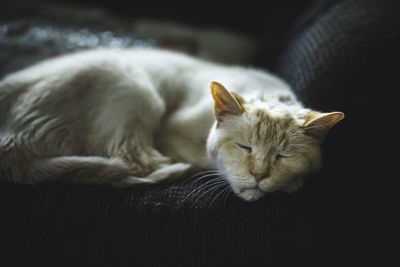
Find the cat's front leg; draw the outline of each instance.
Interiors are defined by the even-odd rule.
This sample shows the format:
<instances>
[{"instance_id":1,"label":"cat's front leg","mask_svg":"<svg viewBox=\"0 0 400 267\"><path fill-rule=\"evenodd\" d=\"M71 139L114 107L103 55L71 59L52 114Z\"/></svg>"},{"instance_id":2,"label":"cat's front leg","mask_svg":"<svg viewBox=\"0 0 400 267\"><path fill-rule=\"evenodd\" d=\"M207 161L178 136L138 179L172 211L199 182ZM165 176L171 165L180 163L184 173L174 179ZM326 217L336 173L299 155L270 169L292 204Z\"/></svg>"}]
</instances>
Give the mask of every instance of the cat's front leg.
<instances>
[{"instance_id":1,"label":"cat's front leg","mask_svg":"<svg viewBox=\"0 0 400 267\"><path fill-rule=\"evenodd\" d=\"M173 164L167 165L156 170L149 174L145 177L128 177L118 182L118 186L130 186L138 184L139 179L142 183L149 183L170 182L180 180L185 178L190 171L191 173L192 165L187 163L178 162Z\"/></svg>"},{"instance_id":2,"label":"cat's front leg","mask_svg":"<svg viewBox=\"0 0 400 267\"><path fill-rule=\"evenodd\" d=\"M145 177L156 170L172 164L172 162L170 158L163 155L155 149L150 147L145 148L137 147L132 147L130 148L122 148L117 151L113 156L119 158L125 162L135 174L136 176L141 177Z\"/></svg>"},{"instance_id":3,"label":"cat's front leg","mask_svg":"<svg viewBox=\"0 0 400 267\"><path fill-rule=\"evenodd\" d=\"M171 159L161 154L157 149L150 147L132 147L130 149L126 148L120 149L116 154L116 156L123 160L130 168L135 175L122 180L118 182L118 186L130 186L138 183L155 183L176 181L185 178L192 168L191 164L181 162L173 163Z\"/></svg>"}]
</instances>

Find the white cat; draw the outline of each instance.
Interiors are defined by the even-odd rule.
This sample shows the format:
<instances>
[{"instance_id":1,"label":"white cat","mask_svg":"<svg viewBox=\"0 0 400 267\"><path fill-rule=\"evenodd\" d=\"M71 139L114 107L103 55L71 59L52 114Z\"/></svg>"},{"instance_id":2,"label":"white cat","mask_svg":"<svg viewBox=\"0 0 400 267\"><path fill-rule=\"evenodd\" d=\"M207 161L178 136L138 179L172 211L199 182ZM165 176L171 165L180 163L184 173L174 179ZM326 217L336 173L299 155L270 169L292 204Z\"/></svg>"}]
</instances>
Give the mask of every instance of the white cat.
<instances>
[{"instance_id":1,"label":"white cat","mask_svg":"<svg viewBox=\"0 0 400 267\"><path fill-rule=\"evenodd\" d=\"M101 49L72 54L48 60L12 74L0 81L0 179L21 183L33 184L45 180L55 180L67 183L91 183L124 186L185 178L190 170L216 168L223 173L235 193L246 200L255 200L267 193L279 190L291 192L301 187L304 176L320 167L320 144L328 130L345 116L341 112L321 113L304 108L291 91L288 85L276 77L264 71L234 66L226 66L200 60L182 54L154 49ZM229 93L223 85L237 93Z\"/></svg>"}]
</instances>

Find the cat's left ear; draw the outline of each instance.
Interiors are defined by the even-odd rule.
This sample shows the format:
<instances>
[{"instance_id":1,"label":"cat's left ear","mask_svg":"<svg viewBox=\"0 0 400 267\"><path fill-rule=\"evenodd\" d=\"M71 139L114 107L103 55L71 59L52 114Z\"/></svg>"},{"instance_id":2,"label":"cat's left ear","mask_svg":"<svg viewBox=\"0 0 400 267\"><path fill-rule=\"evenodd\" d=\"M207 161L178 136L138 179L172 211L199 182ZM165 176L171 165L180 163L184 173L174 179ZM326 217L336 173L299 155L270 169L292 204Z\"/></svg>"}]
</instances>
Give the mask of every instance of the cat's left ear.
<instances>
[{"instance_id":1,"label":"cat's left ear","mask_svg":"<svg viewBox=\"0 0 400 267\"><path fill-rule=\"evenodd\" d=\"M322 142L325 136L334 125L344 118L344 113L340 112L336 112L324 113L313 111L311 111L306 114L305 119L306 120L303 125L305 133L315 138L320 142Z\"/></svg>"},{"instance_id":2,"label":"cat's left ear","mask_svg":"<svg viewBox=\"0 0 400 267\"><path fill-rule=\"evenodd\" d=\"M218 121L221 121L225 115L239 115L243 113L244 109L242 105L244 100L238 95L234 93L231 93L220 83L213 81L210 86L212 95L214 99L215 105L215 115Z\"/></svg>"}]
</instances>

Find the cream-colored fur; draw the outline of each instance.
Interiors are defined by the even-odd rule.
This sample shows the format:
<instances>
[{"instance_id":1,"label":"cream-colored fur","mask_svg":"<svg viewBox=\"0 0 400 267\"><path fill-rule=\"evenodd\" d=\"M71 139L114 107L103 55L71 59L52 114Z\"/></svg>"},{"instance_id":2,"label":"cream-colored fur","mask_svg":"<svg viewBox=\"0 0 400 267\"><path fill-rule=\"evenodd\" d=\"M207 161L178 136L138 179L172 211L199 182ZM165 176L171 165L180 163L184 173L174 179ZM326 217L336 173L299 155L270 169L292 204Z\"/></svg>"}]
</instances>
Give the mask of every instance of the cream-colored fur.
<instances>
[{"instance_id":1,"label":"cream-colored fur","mask_svg":"<svg viewBox=\"0 0 400 267\"><path fill-rule=\"evenodd\" d=\"M285 83L271 74L254 69L214 64L177 53L153 49L103 49L82 52L48 60L10 75L0 82L0 178L19 183L35 183L45 180L58 180L69 183L101 183L123 186L184 178L189 170L217 168L223 171L232 188L238 195L247 200L255 200L266 193L281 189L294 192L302 183L298 178L319 166L319 142L314 141L323 136L327 129L343 117L335 112L336 120L327 120L322 113L311 113L300 104ZM290 133L297 146L305 149L289 161L286 157L279 166L271 169L270 176L257 182L251 172L262 173L271 167L268 158L274 156L276 147L260 140L269 136L268 129L263 130L266 136L254 136L254 130L259 122L261 112L279 123L281 117L290 118L292 128L278 127L281 134ZM218 104L218 91L231 95L220 83L211 83L214 100L209 88L211 81L217 81L238 94L230 106L243 109L235 115L228 107L225 113L217 114L218 107L224 112L224 104ZM236 143L244 143L252 148L254 166L249 169L248 162L241 160L248 154ZM312 128L320 129L324 129L313 135Z\"/></svg>"}]
</instances>

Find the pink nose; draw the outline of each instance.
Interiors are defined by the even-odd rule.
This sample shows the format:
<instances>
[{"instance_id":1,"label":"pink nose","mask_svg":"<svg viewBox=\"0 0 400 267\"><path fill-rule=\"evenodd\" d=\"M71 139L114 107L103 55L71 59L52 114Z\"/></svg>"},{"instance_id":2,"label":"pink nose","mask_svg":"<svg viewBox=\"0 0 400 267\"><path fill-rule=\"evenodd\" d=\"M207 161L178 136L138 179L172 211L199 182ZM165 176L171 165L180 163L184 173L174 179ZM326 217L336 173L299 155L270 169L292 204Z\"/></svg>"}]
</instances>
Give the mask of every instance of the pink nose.
<instances>
[{"instance_id":1,"label":"pink nose","mask_svg":"<svg viewBox=\"0 0 400 267\"><path fill-rule=\"evenodd\" d=\"M267 173L255 173L251 171L249 172L254 176L257 183L258 183L262 180L269 177L269 174Z\"/></svg>"}]
</instances>

